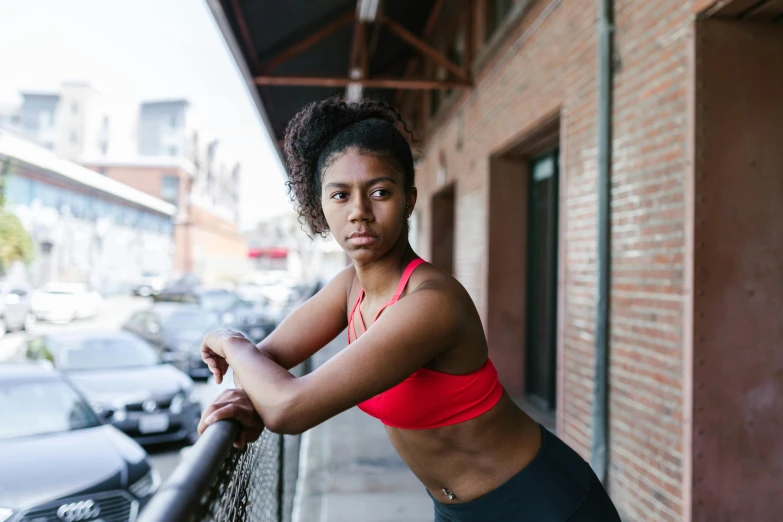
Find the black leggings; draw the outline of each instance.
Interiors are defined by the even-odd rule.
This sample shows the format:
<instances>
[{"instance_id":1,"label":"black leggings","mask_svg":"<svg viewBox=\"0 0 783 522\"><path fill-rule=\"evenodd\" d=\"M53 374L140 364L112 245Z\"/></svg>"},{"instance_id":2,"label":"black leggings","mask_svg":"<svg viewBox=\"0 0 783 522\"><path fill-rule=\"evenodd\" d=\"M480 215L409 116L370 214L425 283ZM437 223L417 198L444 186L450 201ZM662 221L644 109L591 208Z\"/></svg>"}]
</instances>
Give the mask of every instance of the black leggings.
<instances>
[{"instance_id":1,"label":"black leggings","mask_svg":"<svg viewBox=\"0 0 783 522\"><path fill-rule=\"evenodd\" d=\"M526 467L505 483L489 493L473 501L459 504L445 504L433 498L435 509L435 522L621 522L618 513L600 482L588 464L572 449L542 426L542 446L538 453Z\"/></svg>"}]
</instances>

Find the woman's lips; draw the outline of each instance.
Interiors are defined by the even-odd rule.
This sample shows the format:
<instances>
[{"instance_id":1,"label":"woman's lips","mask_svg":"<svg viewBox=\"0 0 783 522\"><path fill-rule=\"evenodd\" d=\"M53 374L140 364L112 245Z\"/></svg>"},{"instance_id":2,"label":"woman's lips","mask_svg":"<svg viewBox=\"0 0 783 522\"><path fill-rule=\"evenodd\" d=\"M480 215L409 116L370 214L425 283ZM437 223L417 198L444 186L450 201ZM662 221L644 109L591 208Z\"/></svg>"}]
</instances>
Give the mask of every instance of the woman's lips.
<instances>
[{"instance_id":1,"label":"woman's lips","mask_svg":"<svg viewBox=\"0 0 783 522\"><path fill-rule=\"evenodd\" d=\"M358 235L349 238L348 242L356 246L365 246L370 245L376 243L379 239L375 236L363 235Z\"/></svg>"},{"instance_id":2,"label":"woman's lips","mask_svg":"<svg viewBox=\"0 0 783 522\"><path fill-rule=\"evenodd\" d=\"M374 235L367 232L355 232L348 237L348 242L356 246L365 246L376 243L378 241L378 237Z\"/></svg>"}]
</instances>

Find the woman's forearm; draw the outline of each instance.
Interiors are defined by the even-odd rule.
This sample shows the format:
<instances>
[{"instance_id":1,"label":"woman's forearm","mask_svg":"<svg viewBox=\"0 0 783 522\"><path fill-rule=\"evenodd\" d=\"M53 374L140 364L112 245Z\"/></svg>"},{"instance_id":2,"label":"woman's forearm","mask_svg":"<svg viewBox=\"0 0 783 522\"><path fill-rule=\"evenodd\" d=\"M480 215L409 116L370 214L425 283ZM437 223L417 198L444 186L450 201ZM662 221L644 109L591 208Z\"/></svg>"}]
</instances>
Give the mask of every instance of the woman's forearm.
<instances>
[{"instance_id":1,"label":"woman's forearm","mask_svg":"<svg viewBox=\"0 0 783 522\"><path fill-rule=\"evenodd\" d=\"M267 427L272 431L279 432L284 426L286 416L290 411L294 403L296 386L296 378L276 362L271 354L259 349L249 341L240 339L229 339L224 348L226 359L244 390Z\"/></svg>"}]
</instances>

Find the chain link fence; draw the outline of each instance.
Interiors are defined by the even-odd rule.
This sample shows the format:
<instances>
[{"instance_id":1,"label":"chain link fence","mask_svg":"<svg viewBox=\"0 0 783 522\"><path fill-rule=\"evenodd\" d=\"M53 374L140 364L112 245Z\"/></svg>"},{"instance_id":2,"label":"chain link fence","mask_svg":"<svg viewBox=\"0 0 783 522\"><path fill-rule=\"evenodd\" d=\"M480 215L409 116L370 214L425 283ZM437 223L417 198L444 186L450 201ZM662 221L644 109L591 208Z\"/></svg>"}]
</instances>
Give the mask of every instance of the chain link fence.
<instances>
[{"instance_id":1,"label":"chain link fence","mask_svg":"<svg viewBox=\"0 0 783 522\"><path fill-rule=\"evenodd\" d=\"M232 447L240 427L231 421L220 421L209 427L142 512L137 522L291 522L299 466L300 436L280 435L265 430L259 439L240 451ZM284 316L293 308L316 293L320 288L320 284L314 284L289 304ZM297 377L308 373L312 367L309 360L290 371Z\"/></svg>"},{"instance_id":2,"label":"chain link fence","mask_svg":"<svg viewBox=\"0 0 783 522\"><path fill-rule=\"evenodd\" d=\"M241 450L233 449L233 442L239 430L239 426L230 421L221 421L211 426L188 453L172 475L142 512L138 522L290 522L299 467L300 436L280 435L265 430L259 439ZM298 377L309 371L309 361L292 370Z\"/></svg>"}]
</instances>

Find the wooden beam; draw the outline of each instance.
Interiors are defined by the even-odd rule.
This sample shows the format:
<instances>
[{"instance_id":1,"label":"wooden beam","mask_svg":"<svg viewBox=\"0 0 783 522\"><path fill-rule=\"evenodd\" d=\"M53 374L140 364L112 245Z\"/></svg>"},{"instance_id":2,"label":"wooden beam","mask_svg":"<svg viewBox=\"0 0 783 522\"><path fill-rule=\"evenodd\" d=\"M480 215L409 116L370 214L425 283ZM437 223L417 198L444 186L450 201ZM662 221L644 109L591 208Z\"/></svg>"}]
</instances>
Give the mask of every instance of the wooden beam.
<instances>
[{"instance_id":1,"label":"wooden beam","mask_svg":"<svg viewBox=\"0 0 783 522\"><path fill-rule=\"evenodd\" d=\"M467 80L463 70L442 54L424 41L409 31L400 24L381 14L380 21L384 24L401 39L407 42L422 53L439 63L463 80Z\"/></svg>"},{"instance_id":2,"label":"wooden beam","mask_svg":"<svg viewBox=\"0 0 783 522\"><path fill-rule=\"evenodd\" d=\"M355 82L367 88L392 89L428 90L455 88L466 88L471 86L469 82L461 81L418 79L386 78L369 78L353 79L349 77L318 77L296 76L266 76L262 75L253 77L256 84L262 86L268 85L277 86L306 86L329 87L344 87Z\"/></svg>"},{"instance_id":3,"label":"wooden beam","mask_svg":"<svg viewBox=\"0 0 783 522\"><path fill-rule=\"evenodd\" d=\"M426 39L433 29L442 8L444 4L444 0L436 0L429 14L423 30L421 38ZM402 77L408 77L414 70L419 60L419 55L414 55L409 60ZM396 103L399 104L402 98L402 91L396 94Z\"/></svg>"},{"instance_id":4,"label":"wooden beam","mask_svg":"<svg viewBox=\"0 0 783 522\"><path fill-rule=\"evenodd\" d=\"M269 60L264 65L264 72L270 72L283 63L316 44L342 27L355 20L356 16L354 10L343 15L297 43L291 46Z\"/></svg>"},{"instance_id":5,"label":"wooden beam","mask_svg":"<svg viewBox=\"0 0 783 522\"><path fill-rule=\"evenodd\" d=\"M252 40L249 29L239 4L239 0L232 0L232 7L234 14L235 20L238 26L248 53L248 57L251 63L249 64L253 71L253 72L257 72L258 62L258 55Z\"/></svg>"}]
</instances>

